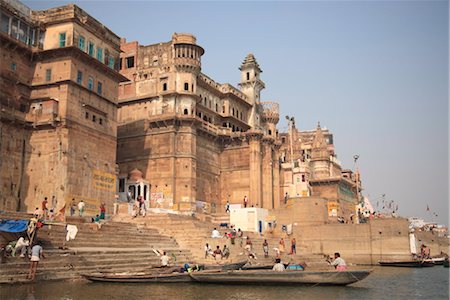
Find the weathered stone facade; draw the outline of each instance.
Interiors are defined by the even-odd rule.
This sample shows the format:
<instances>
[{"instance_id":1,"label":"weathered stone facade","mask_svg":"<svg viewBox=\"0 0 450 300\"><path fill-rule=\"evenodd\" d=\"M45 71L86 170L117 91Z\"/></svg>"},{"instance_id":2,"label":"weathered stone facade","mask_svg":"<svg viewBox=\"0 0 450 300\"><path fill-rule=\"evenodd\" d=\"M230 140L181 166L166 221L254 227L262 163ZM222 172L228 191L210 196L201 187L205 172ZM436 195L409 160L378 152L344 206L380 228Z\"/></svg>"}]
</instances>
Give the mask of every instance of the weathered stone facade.
<instances>
[{"instance_id":1,"label":"weathered stone facade","mask_svg":"<svg viewBox=\"0 0 450 300\"><path fill-rule=\"evenodd\" d=\"M261 71L253 55L249 54L240 67L242 76L239 90L229 84L220 84L201 73L201 57L204 51L197 43L193 35L175 33L171 41L143 47L136 42L122 43L121 73L129 78L130 82L121 83L119 90L118 161L120 172L120 180L126 181L130 171L136 168L143 172L145 178L149 183L150 195L142 194L152 206L185 210L195 210L197 206L209 212L223 211L226 202L242 204L245 196L249 198L249 205L268 208L278 207L279 201L278 183L279 173L275 125L278 121L278 104L266 105L260 101L260 91L265 87L259 76ZM119 195L124 199L128 185L123 183ZM137 196L134 192L132 198Z\"/></svg>"},{"instance_id":2,"label":"weathered stone facade","mask_svg":"<svg viewBox=\"0 0 450 300\"><path fill-rule=\"evenodd\" d=\"M126 201L142 195L149 206L187 211L222 212L226 203L242 205L244 197L248 197L248 205L272 209L282 206L286 192L290 198L321 197L336 209L333 218L354 212L356 201L356 177L349 170L343 172L334 152L333 137L329 130L299 131L293 126L289 133L278 133L279 103L261 101L261 91L266 87L260 76L262 71L253 55L249 53L239 68L241 77L238 88L217 82L201 72L201 60L204 50L192 34L175 33L170 41L146 46L120 38L77 6L69 5L42 11L32 11L15 0L1 1L1 28L0 33L2 56L1 72L0 175L0 209L31 211L46 197L55 199L50 206L56 209L67 208L72 199L86 201L88 214L96 213L100 202L106 202L109 211L117 193L119 200Z\"/></svg>"},{"instance_id":3,"label":"weathered stone facade","mask_svg":"<svg viewBox=\"0 0 450 300\"><path fill-rule=\"evenodd\" d=\"M74 197L77 202L82 199L86 202L87 211L91 213L97 212L100 202L111 204L115 197L117 116L118 82L126 79L116 71L121 39L74 4L42 11L32 11L16 1L1 1L1 29L0 33L2 57L0 101L1 105L0 142L1 155L0 166L1 181L0 192L0 209L34 211L47 196L51 208L62 210Z\"/></svg>"}]
</instances>

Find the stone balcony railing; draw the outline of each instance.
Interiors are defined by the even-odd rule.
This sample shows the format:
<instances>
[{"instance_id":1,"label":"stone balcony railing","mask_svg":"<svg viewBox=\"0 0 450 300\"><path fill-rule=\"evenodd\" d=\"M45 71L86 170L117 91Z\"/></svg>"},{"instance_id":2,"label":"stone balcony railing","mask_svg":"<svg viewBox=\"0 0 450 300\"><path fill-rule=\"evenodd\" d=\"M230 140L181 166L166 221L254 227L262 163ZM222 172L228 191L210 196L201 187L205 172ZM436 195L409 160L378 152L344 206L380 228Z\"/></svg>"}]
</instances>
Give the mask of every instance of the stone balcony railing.
<instances>
[{"instance_id":1,"label":"stone balcony railing","mask_svg":"<svg viewBox=\"0 0 450 300\"><path fill-rule=\"evenodd\" d=\"M279 120L279 104L276 102L262 102L260 103L262 110L262 117L266 122L277 123Z\"/></svg>"}]
</instances>

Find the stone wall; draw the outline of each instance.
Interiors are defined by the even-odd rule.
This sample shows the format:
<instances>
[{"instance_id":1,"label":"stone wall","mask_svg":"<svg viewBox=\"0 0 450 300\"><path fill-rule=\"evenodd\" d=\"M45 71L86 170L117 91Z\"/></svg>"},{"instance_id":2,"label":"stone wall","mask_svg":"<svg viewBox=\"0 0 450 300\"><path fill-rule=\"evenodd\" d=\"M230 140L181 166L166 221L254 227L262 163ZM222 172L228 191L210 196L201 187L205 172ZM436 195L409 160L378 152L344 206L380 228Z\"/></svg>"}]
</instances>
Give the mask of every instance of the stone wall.
<instances>
[{"instance_id":1,"label":"stone wall","mask_svg":"<svg viewBox=\"0 0 450 300\"><path fill-rule=\"evenodd\" d=\"M406 219L376 219L364 224L333 224L298 226L294 226L294 234L300 242L307 246L312 253L332 255L335 252L340 252L341 256L349 263L362 264L378 264L378 261L385 261L406 260L411 259L411 251L410 253L408 222Z\"/></svg>"}]
</instances>

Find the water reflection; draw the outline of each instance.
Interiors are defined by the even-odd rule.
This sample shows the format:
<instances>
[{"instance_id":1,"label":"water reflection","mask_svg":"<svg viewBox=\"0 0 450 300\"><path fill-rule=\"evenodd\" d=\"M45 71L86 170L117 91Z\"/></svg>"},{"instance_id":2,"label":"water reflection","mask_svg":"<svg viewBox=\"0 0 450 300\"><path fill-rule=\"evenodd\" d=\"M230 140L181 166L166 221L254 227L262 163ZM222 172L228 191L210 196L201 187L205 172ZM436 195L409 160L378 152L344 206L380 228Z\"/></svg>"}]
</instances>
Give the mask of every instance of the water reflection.
<instances>
[{"instance_id":1,"label":"water reflection","mask_svg":"<svg viewBox=\"0 0 450 300\"><path fill-rule=\"evenodd\" d=\"M449 274L448 270L438 266L433 268L415 269L385 268L375 268L375 272L362 282L346 287L323 287L285 286L281 287L269 286L206 285L196 284L118 284L79 282L55 282L8 286L0 286L0 299L75 300L105 299L109 300L122 299L231 299L303 299L415 299L423 298L430 299L448 299Z\"/></svg>"}]
</instances>

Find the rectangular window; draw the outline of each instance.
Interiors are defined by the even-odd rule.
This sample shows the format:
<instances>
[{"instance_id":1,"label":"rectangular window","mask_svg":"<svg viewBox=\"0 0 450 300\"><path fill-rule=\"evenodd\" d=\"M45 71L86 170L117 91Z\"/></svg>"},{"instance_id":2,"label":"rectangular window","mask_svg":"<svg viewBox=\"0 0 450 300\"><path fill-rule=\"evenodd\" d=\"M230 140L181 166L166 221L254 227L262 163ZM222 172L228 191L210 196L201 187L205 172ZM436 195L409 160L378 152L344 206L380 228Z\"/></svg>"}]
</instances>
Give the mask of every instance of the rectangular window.
<instances>
[{"instance_id":1,"label":"rectangular window","mask_svg":"<svg viewBox=\"0 0 450 300\"><path fill-rule=\"evenodd\" d=\"M11 69L12 71L16 71L17 69L17 67L16 63L11 63Z\"/></svg>"},{"instance_id":2,"label":"rectangular window","mask_svg":"<svg viewBox=\"0 0 450 300\"><path fill-rule=\"evenodd\" d=\"M85 119L89 119L89 112L85 112Z\"/></svg>"},{"instance_id":3,"label":"rectangular window","mask_svg":"<svg viewBox=\"0 0 450 300\"><path fill-rule=\"evenodd\" d=\"M66 33L64 32L65 33L60 33L59 36L59 47L65 47L66 45Z\"/></svg>"},{"instance_id":4,"label":"rectangular window","mask_svg":"<svg viewBox=\"0 0 450 300\"><path fill-rule=\"evenodd\" d=\"M28 31L29 29L25 22L21 22L19 28L19 40L24 43L27 43L28 37Z\"/></svg>"},{"instance_id":5,"label":"rectangular window","mask_svg":"<svg viewBox=\"0 0 450 300\"><path fill-rule=\"evenodd\" d=\"M18 39L18 25L19 27L18 21L19 23L18 19L14 18L13 17L11 24L11 30L10 34L13 38Z\"/></svg>"},{"instance_id":6,"label":"rectangular window","mask_svg":"<svg viewBox=\"0 0 450 300\"><path fill-rule=\"evenodd\" d=\"M119 192L121 193L125 192L125 178L119 178Z\"/></svg>"},{"instance_id":7,"label":"rectangular window","mask_svg":"<svg viewBox=\"0 0 450 300\"><path fill-rule=\"evenodd\" d=\"M88 47L88 54L92 57L94 57L94 44L91 42L89 42Z\"/></svg>"},{"instance_id":8,"label":"rectangular window","mask_svg":"<svg viewBox=\"0 0 450 300\"><path fill-rule=\"evenodd\" d=\"M1 23L0 30L5 33L8 34L10 33L10 17L2 13L1 16Z\"/></svg>"},{"instance_id":9,"label":"rectangular window","mask_svg":"<svg viewBox=\"0 0 450 300\"><path fill-rule=\"evenodd\" d=\"M134 56L132 57L127 57L126 60L126 68L133 68L134 66Z\"/></svg>"},{"instance_id":10,"label":"rectangular window","mask_svg":"<svg viewBox=\"0 0 450 300\"><path fill-rule=\"evenodd\" d=\"M88 83L88 88L89 90L93 90L94 85L94 81L93 77L89 76Z\"/></svg>"},{"instance_id":11,"label":"rectangular window","mask_svg":"<svg viewBox=\"0 0 450 300\"><path fill-rule=\"evenodd\" d=\"M46 71L45 80L48 81L46 82L51 81L52 74L52 70L50 69L46 69Z\"/></svg>"},{"instance_id":12,"label":"rectangular window","mask_svg":"<svg viewBox=\"0 0 450 300\"><path fill-rule=\"evenodd\" d=\"M111 69L115 69L114 68L115 61L113 57L109 57L108 65Z\"/></svg>"},{"instance_id":13,"label":"rectangular window","mask_svg":"<svg viewBox=\"0 0 450 300\"><path fill-rule=\"evenodd\" d=\"M102 93L102 83L100 82L98 82L97 88L97 92L100 96Z\"/></svg>"},{"instance_id":14,"label":"rectangular window","mask_svg":"<svg viewBox=\"0 0 450 300\"><path fill-rule=\"evenodd\" d=\"M98 60L102 62L103 62L103 49L99 47L97 47L97 60Z\"/></svg>"},{"instance_id":15,"label":"rectangular window","mask_svg":"<svg viewBox=\"0 0 450 300\"><path fill-rule=\"evenodd\" d=\"M301 175L302 181L303 182L307 181L306 180L305 175L303 174Z\"/></svg>"},{"instance_id":16,"label":"rectangular window","mask_svg":"<svg viewBox=\"0 0 450 300\"><path fill-rule=\"evenodd\" d=\"M96 122L96 116L94 115L92 115L92 121L95 122Z\"/></svg>"},{"instance_id":17,"label":"rectangular window","mask_svg":"<svg viewBox=\"0 0 450 300\"><path fill-rule=\"evenodd\" d=\"M103 123L103 122L102 118L99 118L99 124L102 125Z\"/></svg>"},{"instance_id":18,"label":"rectangular window","mask_svg":"<svg viewBox=\"0 0 450 300\"><path fill-rule=\"evenodd\" d=\"M80 49L83 51L85 51L85 38L83 36L79 36L78 43L79 50Z\"/></svg>"},{"instance_id":19,"label":"rectangular window","mask_svg":"<svg viewBox=\"0 0 450 300\"><path fill-rule=\"evenodd\" d=\"M83 74L81 71L78 71L77 74L77 83L81 85L82 84L82 80Z\"/></svg>"},{"instance_id":20,"label":"rectangular window","mask_svg":"<svg viewBox=\"0 0 450 300\"><path fill-rule=\"evenodd\" d=\"M167 89L167 83L163 83L163 91L166 91Z\"/></svg>"}]
</instances>

